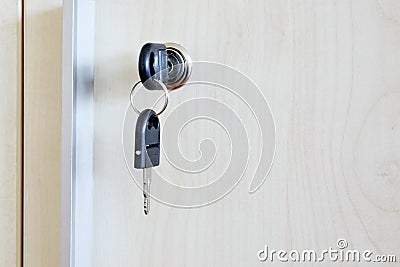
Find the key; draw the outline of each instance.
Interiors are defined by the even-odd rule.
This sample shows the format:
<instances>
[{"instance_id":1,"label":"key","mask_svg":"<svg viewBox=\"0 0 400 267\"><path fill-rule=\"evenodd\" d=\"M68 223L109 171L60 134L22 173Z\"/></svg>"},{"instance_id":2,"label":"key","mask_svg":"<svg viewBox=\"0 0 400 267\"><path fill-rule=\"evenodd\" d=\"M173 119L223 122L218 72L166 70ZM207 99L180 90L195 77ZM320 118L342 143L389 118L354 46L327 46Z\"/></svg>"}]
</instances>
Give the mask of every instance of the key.
<instances>
[{"instance_id":1,"label":"key","mask_svg":"<svg viewBox=\"0 0 400 267\"><path fill-rule=\"evenodd\" d=\"M140 113L136 123L135 134L135 144L134 167L138 169L143 169L143 186L144 208L144 214L147 215L150 210L150 200L149 196L150 192L151 174L151 168L159 165L160 159L160 125L158 117L154 111L150 109L146 109Z\"/></svg>"}]
</instances>

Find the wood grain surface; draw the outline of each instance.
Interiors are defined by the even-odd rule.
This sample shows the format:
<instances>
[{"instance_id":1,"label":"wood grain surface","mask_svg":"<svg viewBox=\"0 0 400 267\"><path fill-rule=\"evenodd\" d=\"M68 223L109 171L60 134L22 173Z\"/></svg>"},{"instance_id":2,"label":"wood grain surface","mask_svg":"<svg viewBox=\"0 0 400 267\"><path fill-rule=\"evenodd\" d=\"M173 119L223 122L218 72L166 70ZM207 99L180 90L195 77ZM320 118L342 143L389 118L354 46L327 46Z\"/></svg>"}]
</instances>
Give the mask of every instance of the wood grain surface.
<instances>
[{"instance_id":1,"label":"wood grain surface","mask_svg":"<svg viewBox=\"0 0 400 267\"><path fill-rule=\"evenodd\" d=\"M24 135L24 225L23 248L23 266L31 267L60 266L60 225L61 208L60 204L61 190L60 182L61 170L61 82L62 20L62 0L32 0L24 1Z\"/></svg>"},{"instance_id":2,"label":"wood grain surface","mask_svg":"<svg viewBox=\"0 0 400 267\"><path fill-rule=\"evenodd\" d=\"M115 1L97 0L96 4L95 55L95 117L93 210L92 255L93 266L255 266L268 264L257 261L257 252L266 245L275 249L311 249L320 250L336 246L337 238L345 238L353 249L369 249L377 254L395 254L400 258L400 87L400 2L395 0L313 1L266 1L260 0L238 1ZM259 191L252 195L247 194L247 184L241 184L225 198L215 204L199 209L182 209L169 207L153 201L151 215L145 218L142 211L142 196L138 187L130 179L121 150L121 128L131 86L137 79L137 55L142 44L149 41L171 41L183 44L190 52L194 61L213 61L229 65L248 75L259 86L269 103L275 118L277 147L275 160L269 177ZM181 147L188 157L196 157L198 143L194 142L204 135L213 134L216 140L224 137L211 126L182 141ZM187 89L183 89L170 97L177 104ZM189 178L183 174L169 178L175 181L184 181ZM212 96L222 101L228 101L218 91ZM260 141L250 138L253 146ZM224 165L220 163L213 167L217 170ZM254 171L255 165L250 164L249 169ZM163 171L162 163L158 170Z\"/></svg>"},{"instance_id":3,"label":"wood grain surface","mask_svg":"<svg viewBox=\"0 0 400 267\"><path fill-rule=\"evenodd\" d=\"M20 241L21 235L20 214L20 204L21 195L20 191L21 163L21 149L20 145L21 131L21 103L20 78L19 71L21 66L20 49L20 16L19 1L13 0L7 0L0 3L0 80L1 87L0 108L0 215L0 266L20 266Z\"/></svg>"},{"instance_id":4,"label":"wood grain surface","mask_svg":"<svg viewBox=\"0 0 400 267\"><path fill-rule=\"evenodd\" d=\"M258 262L257 252L266 245L275 249L325 249L336 244L337 238L345 238L353 249L369 249L378 254L395 254L400 258L400 222L399 205L400 173L399 113L400 5L397 0L311 1L140 1L113 1L97 0L95 4L95 118L93 202L93 221L90 257L94 266L253 266L269 264ZM122 120L127 106L130 87L137 79L137 54L142 44L148 41L172 41L182 43L190 52L194 60L209 60L232 66L249 76L260 88L268 100L275 118L277 139L276 159L268 179L256 194L248 195L246 184L242 183L224 199L212 205L198 209L181 209L169 207L153 201L151 215L145 218L142 213L142 196L140 190L131 180L124 162L121 145ZM24 262L26 266L57 266L59 262L60 197L61 75L61 0L32 0L25 3L25 157L25 211ZM219 142L224 136L211 126L202 129L181 143L183 153L190 158L198 157L197 140L210 134ZM17 174L12 164L5 166L7 187L1 187L2 201L14 196L15 180L7 178ZM2 98L2 126L6 104L14 108L15 95L7 91L6 98ZM171 109L190 92L182 90L171 96ZM175 182L185 183L189 178L182 173L169 178ZM216 91L212 96L228 103L230 98ZM9 78L8 68L0 73L6 82L17 83ZM15 147L11 146L11 152L4 154L13 163ZM14 223L12 210L3 210L11 220L6 225ZM15 136L5 131L6 146ZM0 35L15 34L13 25ZM217 171L225 165L220 160L213 168ZM256 147L259 141L250 136L251 145ZM6 231L6 241L15 233ZM243 180L249 181L250 171ZM248 170L256 168L253 162Z\"/></svg>"}]
</instances>

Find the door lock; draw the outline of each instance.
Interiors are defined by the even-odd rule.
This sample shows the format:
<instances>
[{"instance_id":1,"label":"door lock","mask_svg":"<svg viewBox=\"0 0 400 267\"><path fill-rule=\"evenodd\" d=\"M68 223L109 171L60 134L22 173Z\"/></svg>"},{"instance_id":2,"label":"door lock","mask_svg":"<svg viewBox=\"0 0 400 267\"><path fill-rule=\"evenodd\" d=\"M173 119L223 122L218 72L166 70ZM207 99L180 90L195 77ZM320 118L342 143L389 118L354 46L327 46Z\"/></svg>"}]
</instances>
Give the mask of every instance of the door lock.
<instances>
[{"instance_id":1,"label":"door lock","mask_svg":"<svg viewBox=\"0 0 400 267\"><path fill-rule=\"evenodd\" d=\"M142 48L139 54L138 70L141 81L145 88L152 90L161 90L160 82L166 86L168 90L174 90L184 85L191 75L192 61L190 55L184 47L175 43L167 43L163 44L159 43L146 43Z\"/></svg>"}]
</instances>

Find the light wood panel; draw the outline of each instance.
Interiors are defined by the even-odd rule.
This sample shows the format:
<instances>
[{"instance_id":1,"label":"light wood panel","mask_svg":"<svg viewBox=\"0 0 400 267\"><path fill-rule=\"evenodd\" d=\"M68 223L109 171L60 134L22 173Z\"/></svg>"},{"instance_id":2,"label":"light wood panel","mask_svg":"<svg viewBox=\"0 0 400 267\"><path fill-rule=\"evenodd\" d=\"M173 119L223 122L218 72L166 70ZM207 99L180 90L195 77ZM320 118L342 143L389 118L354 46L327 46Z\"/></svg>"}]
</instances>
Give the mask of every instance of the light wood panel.
<instances>
[{"instance_id":1,"label":"light wood panel","mask_svg":"<svg viewBox=\"0 0 400 267\"><path fill-rule=\"evenodd\" d=\"M24 266L59 266L60 254L60 202L61 148L61 50L62 22L62 0L35 0L26 2L24 6L25 20L24 28L25 32L24 55L24 100L25 104L24 121L24 168L25 172L24 179L24 244L23 251Z\"/></svg>"},{"instance_id":2,"label":"light wood panel","mask_svg":"<svg viewBox=\"0 0 400 267\"><path fill-rule=\"evenodd\" d=\"M399 94L400 30L400 2L395 0L317 1L265 1L261 0L241 1L115 1L97 0L96 6L94 183L93 192L93 220L92 261L94 266L257 266L257 252L266 245L276 249L323 249L336 246L337 238L346 238L351 248L386 254L398 254L400 247L400 194ZM259 191L252 195L247 194L247 184L242 184L221 201L205 208L190 210L171 208L153 201L151 215L145 218L142 213L142 194L129 178L121 150L121 127L131 85L137 80L137 54L142 44L148 41L173 41L182 43L190 52L194 60L210 60L230 65L242 71L258 84L269 101L276 121L277 143L276 159L269 178ZM181 145L190 156L194 147L190 138ZM188 178L183 175L171 178L180 181ZM209 128L205 133L214 133L215 129Z\"/></svg>"},{"instance_id":3,"label":"light wood panel","mask_svg":"<svg viewBox=\"0 0 400 267\"><path fill-rule=\"evenodd\" d=\"M21 60L20 55L20 11L19 1L13 0L0 1L0 4L0 79L1 88L0 107L0 208L0 266L20 266L20 233L20 200L21 196L20 189L20 178L21 172L20 149L21 113L20 77L19 73Z\"/></svg>"}]
</instances>

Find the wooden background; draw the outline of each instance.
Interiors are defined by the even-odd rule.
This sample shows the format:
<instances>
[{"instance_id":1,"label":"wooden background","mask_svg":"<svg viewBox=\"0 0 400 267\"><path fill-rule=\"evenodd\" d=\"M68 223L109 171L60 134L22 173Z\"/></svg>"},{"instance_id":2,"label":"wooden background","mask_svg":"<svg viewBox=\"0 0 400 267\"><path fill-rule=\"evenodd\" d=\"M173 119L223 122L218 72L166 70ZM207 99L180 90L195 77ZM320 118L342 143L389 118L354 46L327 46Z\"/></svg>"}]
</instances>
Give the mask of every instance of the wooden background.
<instances>
[{"instance_id":1,"label":"wooden background","mask_svg":"<svg viewBox=\"0 0 400 267\"><path fill-rule=\"evenodd\" d=\"M88 255L94 266L249 266L266 265L257 261L257 252L266 245L275 249L325 249L336 244L337 238L346 238L351 249L371 249L375 253L400 255L400 143L399 139L400 97L400 2L396 0L282 1L150 1L96 0L95 5L95 115L93 217L91 248ZM142 213L142 197L140 191L130 179L121 152L121 126L130 86L137 80L137 54L142 44L148 41L173 41L182 43L190 52L194 60L210 60L233 66L252 78L262 89L270 104L276 121L277 143L276 159L268 180L255 195L247 195L247 185L241 184L227 197L213 205L201 209L185 210L172 208L153 202L151 215L145 219ZM61 0L32 0L25 3L25 182L25 212L24 261L26 266L57 266L59 259L60 196L61 26ZM12 29L1 33L2 43L15 35ZM181 146L193 157L193 146L188 142ZM7 174L1 181L16 174L7 164ZM13 180L8 194L15 195ZM2 138L16 138L3 131ZM16 218L6 213L12 224ZM13 114L14 105L6 110ZM173 179L184 180L183 175ZM16 64L11 58L8 64Z\"/></svg>"},{"instance_id":2,"label":"wooden background","mask_svg":"<svg viewBox=\"0 0 400 267\"><path fill-rule=\"evenodd\" d=\"M23 267L60 266L60 251L61 203L60 199L61 191L60 181L61 171L61 77L62 27L62 0L29 0L24 2L24 215L23 250Z\"/></svg>"},{"instance_id":3,"label":"wooden background","mask_svg":"<svg viewBox=\"0 0 400 267\"><path fill-rule=\"evenodd\" d=\"M20 74L21 62L20 52L21 47L20 30L20 10L19 1L15 0L5 0L0 2L0 83L1 87L0 106L0 266L19 266L21 257L20 229L21 211L20 207L21 191L21 145L21 78Z\"/></svg>"},{"instance_id":4,"label":"wooden background","mask_svg":"<svg viewBox=\"0 0 400 267\"><path fill-rule=\"evenodd\" d=\"M400 138L400 87L400 2L395 0L369 1L197 1L115 1L97 0L95 6L95 115L92 262L94 266L252 266L267 264L258 262L256 253L266 245L276 249L324 249L336 245L337 238L345 238L353 249L369 249L377 253L399 255L400 247ZM145 218L142 213L142 194L129 178L121 152L121 125L128 99L129 89L137 79L137 54L142 44L148 41L172 41L182 43L190 52L194 60L208 60L227 64L238 69L253 79L259 85L270 104L276 121L277 147L275 162L267 182L253 195L247 194L247 184L241 184L223 200L201 209L187 210L172 208L153 202L151 215ZM192 139L183 140L181 144L184 153L196 158L198 136L194 134ZM180 181L188 179L187 173L169 178ZM216 133L214 127L196 132L200 134ZM182 90L171 95L172 99L186 93ZM163 172L163 164L158 169Z\"/></svg>"}]
</instances>

